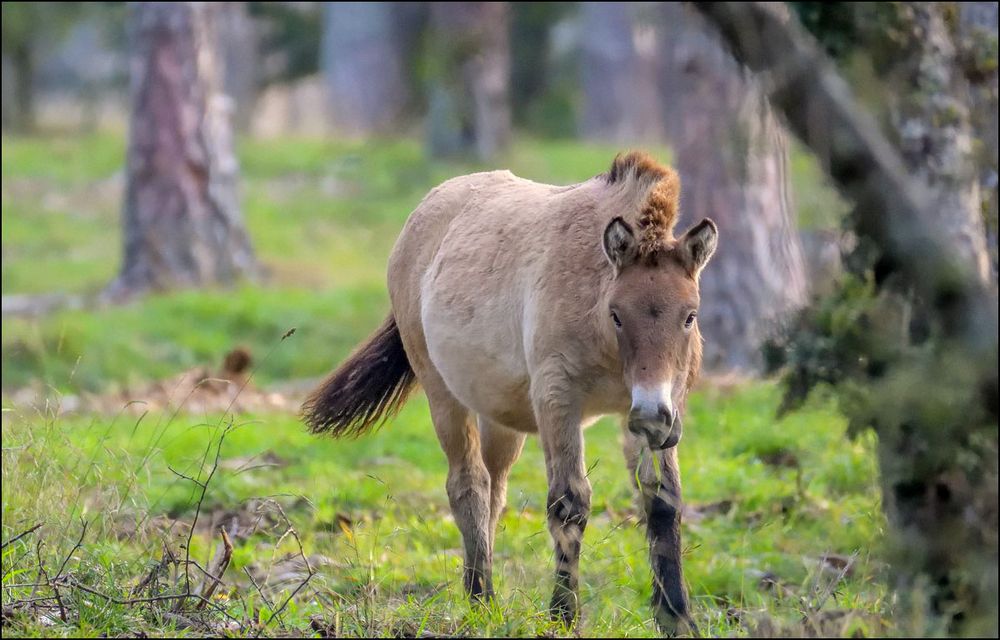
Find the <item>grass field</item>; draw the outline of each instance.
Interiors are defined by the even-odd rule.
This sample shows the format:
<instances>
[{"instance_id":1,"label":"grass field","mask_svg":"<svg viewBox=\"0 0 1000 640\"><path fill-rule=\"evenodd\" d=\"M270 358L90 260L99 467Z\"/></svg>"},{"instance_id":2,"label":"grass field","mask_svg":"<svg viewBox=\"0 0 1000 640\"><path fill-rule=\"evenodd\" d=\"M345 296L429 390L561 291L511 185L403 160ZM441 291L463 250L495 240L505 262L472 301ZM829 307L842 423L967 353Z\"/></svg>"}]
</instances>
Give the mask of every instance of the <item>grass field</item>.
<instances>
[{"instance_id":1,"label":"grass field","mask_svg":"<svg viewBox=\"0 0 1000 640\"><path fill-rule=\"evenodd\" d=\"M461 539L448 510L444 486L446 465L419 394L390 425L360 441L335 441L309 436L289 409L241 413L173 411L186 400L178 394L166 410L58 413L71 396L114 393L140 400L143 386L198 365L214 365L235 345L247 346L257 358L253 384L268 388L323 374L373 328L387 311L384 262L405 216L433 184L476 168L469 163L427 163L417 141L385 141L362 146L324 141L286 140L242 144L245 214L256 249L269 274L264 282L229 290L191 291L153 297L116 307L68 310L36 318L3 318L3 635L231 634L440 635L656 635L647 603L651 579L619 443L618 426L606 419L587 431L587 457L595 503L581 558L583 619L574 631L554 626L546 616L552 562L544 515L545 475L538 441L530 440L512 474L508 510L501 522L495 564L499 598L488 607L470 607L461 592ZM767 381L702 386L691 400L681 458L688 509L684 528L686 572L697 620L705 634L735 636L781 633L840 635L890 633L891 595L883 585L882 518L871 438L846 439L844 419L822 397L781 420L774 417L781 390ZM117 265L123 140L114 134L83 137L2 139L3 294L94 293L113 276ZM572 183L604 170L614 150L576 143L520 140L499 164L538 181ZM230 532L234 550L221 584L205 602L173 606L189 577L170 557L211 567L222 525ZM807 161L792 164L805 219L815 217L825 195ZM197 590L211 580L187 564ZM7 545L39 522L43 526Z\"/></svg>"}]
</instances>

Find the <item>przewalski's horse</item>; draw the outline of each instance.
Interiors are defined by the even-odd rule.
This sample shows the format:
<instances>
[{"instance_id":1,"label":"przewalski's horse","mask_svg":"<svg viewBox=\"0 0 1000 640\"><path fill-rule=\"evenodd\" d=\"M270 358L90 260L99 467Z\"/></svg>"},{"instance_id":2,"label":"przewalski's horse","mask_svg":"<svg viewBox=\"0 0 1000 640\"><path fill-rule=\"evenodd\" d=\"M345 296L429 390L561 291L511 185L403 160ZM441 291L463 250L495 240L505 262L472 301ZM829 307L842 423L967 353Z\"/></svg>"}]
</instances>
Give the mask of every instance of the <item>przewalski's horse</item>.
<instances>
[{"instance_id":1,"label":"przewalski's horse","mask_svg":"<svg viewBox=\"0 0 1000 640\"><path fill-rule=\"evenodd\" d=\"M527 434L538 433L544 451L548 482L548 526L555 543L556 572L551 611L570 624L578 613L578 561L592 496L584 459L583 427L606 413L626 415L625 448L631 478L638 483L645 512L653 575L653 607L659 625L666 630L693 629L681 570L680 485L676 448L682 433L682 415L687 394L701 364L701 338L696 320L699 303L698 276L717 246L717 228L707 218L675 239L680 185L677 174L643 153L616 156L609 171L580 184L560 187L530 182L503 170L450 179L430 192L409 217L388 261L388 282L392 311L378 331L320 385L303 406L303 416L314 432L359 436L398 409L418 381L426 392L435 430L449 462L447 494L465 546L464 585L472 598L492 596L492 556L496 526L506 501L507 477Z\"/></svg>"}]
</instances>

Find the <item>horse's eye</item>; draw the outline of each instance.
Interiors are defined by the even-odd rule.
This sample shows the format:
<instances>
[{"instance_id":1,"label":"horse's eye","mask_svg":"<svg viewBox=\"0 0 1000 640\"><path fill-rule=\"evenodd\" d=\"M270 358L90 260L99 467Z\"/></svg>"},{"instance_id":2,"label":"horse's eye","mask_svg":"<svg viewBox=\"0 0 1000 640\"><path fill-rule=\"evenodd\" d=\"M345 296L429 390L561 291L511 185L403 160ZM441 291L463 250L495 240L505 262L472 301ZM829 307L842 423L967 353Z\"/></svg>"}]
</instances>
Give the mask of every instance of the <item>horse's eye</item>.
<instances>
[{"instance_id":1,"label":"horse's eye","mask_svg":"<svg viewBox=\"0 0 1000 640\"><path fill-rule=\"evenodd\" d=\"M612 311L611 313L611 317L616 327L620 329L622 325L621 321L616 312Z\"/></svg>"},{"instance_id":2,"label":"horse's eye","mask_svg":"<svg viewBox=\"0 0 1000 640\"><path fill-rule=\"evenodd\" d=\"M697 315L693 310L688 316L684 324L685 329L689 329L692 327Z\"/></svg>"}]
</instances>

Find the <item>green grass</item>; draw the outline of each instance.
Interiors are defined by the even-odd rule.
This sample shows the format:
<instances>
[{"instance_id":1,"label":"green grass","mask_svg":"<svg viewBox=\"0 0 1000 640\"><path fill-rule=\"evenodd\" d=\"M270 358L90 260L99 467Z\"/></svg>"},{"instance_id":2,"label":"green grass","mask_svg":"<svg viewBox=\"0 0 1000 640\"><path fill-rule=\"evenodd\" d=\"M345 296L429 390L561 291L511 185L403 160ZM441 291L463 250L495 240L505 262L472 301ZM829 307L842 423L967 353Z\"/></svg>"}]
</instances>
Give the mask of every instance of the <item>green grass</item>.
<instances>
[{"instance_id":1,"label":"green grass","mask_svg":"<svg viewBox=\"0 0 1000 640\"><path fill-rule=\"evenodd\" d=\"M552 562L544 515L545 473L538 442L531 438L511 477L508 511L501 522L495 567L499 598L490 608L470 608L461 592L459 538L443 491L446 467L422 396L417 395L391 425L357 442L311 437L289 413L232 416L179 414L63 415L13 399L15 391L29 385L52 404L63 394L135 388L197 365L215 364L235 345L250 347L258 362L255 383L272 383L324 374L378 324L388 309L384 264L403 220L430 187L454 175L485 168L470 162L427 162L416 140L383 140L362 145L322 140L245 141L241 146L244 213L256 249L270 276L264 281L226 290L183 291L113 307L63 311L42 318L3 318L3 540L41 522L42 528L3 549L3 604L30 597L32 588L11 585L37 582L39 559L53 577L65 560L64 575L91 589L123 599L169 547L182 554L184 524L193 521L198 487L178 474L204 478L212 464L206 453L232 419L221 453L222 465L209 486L190 553L204 565L217 543L208 523L254 498L273 497L286 512L319 572L281 613L288 632L307 634L313 617L339 635L442 634L501 635L655 635L649 608L650 580L643 533L636 520L615 424L607 419L587 431L587 458L595 501L581 560L585 618L575 633L552 626L544 610L552 583ZM771 383L752 383L734 390L702 389L691 399L681 456L686 498L704 517L689 517L684 527L686 571L697 619L706 635L745 635L775 628L802 633L804 614L812 621L847 613L823 633L882 633L892 607L879 562L883 523L871 439L847 440L843 417L821 400L779 421L774 417L780 391ZM124 145L120 135L100 134L84 137L2 139L3 293L99 292L115 273L120 249L118 231ZM238 538L218 606L240 619L266 620L302 576L275 581L298 548L283 522L268 516L257 534ZM28 610L5 613L4 635L196 634L163 605L116 605L74 586L59 587L70 613L68 622ZM572 183L604 170L615 149L572 142L521 140L496 164L539 182ZM795 155L791 167L802 216L820 225L828 196L810 161ZM857 558L841 582L819 563L826 552ZM272 568L264 599L248 580L244 568L261 579ZM82 546L73 551L83 519L90 524ZM276 464L254 469L253 455ZM261 633L283 633L276 620ZM217 612L206 615L217 625L226 619ZM763 575L781 586L761 588ZM297 332L283 343L278 340L292 326Z\"/></svg>"},{"instance_id":2,"label":"green grass","mask_svg":"<svg viewBox=\"0 0 1000 640\"><path fill-rule=\"evenodd\" d=\"M510 479L509 508L499 527L496 566L499 597L491 612L472 610L462 596L458 531L450 517L444 487L447 465L434 437L423 396L415 397L394 422L360 441L338 441L310 436L290 415L241 416L221 448L222 467L208 488L202 519L268 495L282 503L320 572L286 617L288 626L305 630L312 615L339 622L343 634L385 633L422 626L424 633L534 635L553 631L543 612L551 582L550 543L545 524L545 469L537 439L531 438ZM818 602L833 577L818 567L823 554L856 555L856 564L822 609L852 611L851 626L872 634L887 605L877 557L882 525L871 440L847 441L843 419L821 403L781 421L773 419L779 393L771 384L756 384L731 392L701 391L692 400L681 458L687 502L696 507L729 499L731 508L689 520L684 529L686 570L698 622L707 634L739 634L747 631L732 621L732 610L794 626L807 605ZM32 563L13 559L33 552L36 539L42 539L54 565L68 553L79 533L81 518L91 522L88 537L69 563L69 569L102 593L122 593L159 558L163 540L179 542L150 525L148 515L191 521L197 488L171 471L190 476L207 469L204 452L225 424L217 415L202 419L150 415L145 418L88 416L52 420L20 409L5 413L3 483L4 539L40 521L44 528L5 552L4 571L19 565L26 577L34 576ZM616 424L606 419L587 431L587 459L595 502L582 556L584 618L579 632L586 635L652 635L644 535L636 522ZM235 614L242 610L236 596L256 597L242 568L261 565L296 549L290 538L275 546L282 527L237 540L228 601ZM26 617L18 633L124 633L156 628L158 622L142 611L92 602L94 622L42 628ZM206 531L193 539L192 556L207 563L214 542ZM764 462L777 450L796 456L798 468L775 468ZM759 589L761 575L773 575L785 591L779 595ZM280 464L241 472L252 456ZM66 597L79 601L88 595L68 590ZM346 531L338 525L338 514L351 523ZM5 590L5 598L25 593Z\"/></svg>"}]
</instances>

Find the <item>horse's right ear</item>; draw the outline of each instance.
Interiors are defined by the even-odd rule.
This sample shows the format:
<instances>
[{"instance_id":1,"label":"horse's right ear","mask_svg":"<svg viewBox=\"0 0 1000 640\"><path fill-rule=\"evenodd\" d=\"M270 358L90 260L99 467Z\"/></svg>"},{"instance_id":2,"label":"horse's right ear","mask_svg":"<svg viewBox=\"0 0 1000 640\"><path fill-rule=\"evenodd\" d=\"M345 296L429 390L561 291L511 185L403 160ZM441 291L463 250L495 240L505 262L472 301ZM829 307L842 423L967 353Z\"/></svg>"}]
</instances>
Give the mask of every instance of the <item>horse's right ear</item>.
<instances>
[{"instance_id":1,"label":"horse's right ear","mask_svg":"<svg viewBox=\"0 0 1000 640\"><path fill-rule=\"evenodd\" d=\"M635 260L638 254L638 244L632 229L621 217L615 217L605 229L603 236L603 248L608 261L614 266L616 274Z\"/></svg>"}]
</instances>

